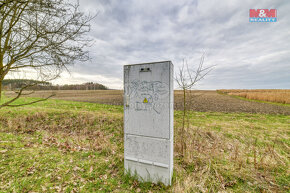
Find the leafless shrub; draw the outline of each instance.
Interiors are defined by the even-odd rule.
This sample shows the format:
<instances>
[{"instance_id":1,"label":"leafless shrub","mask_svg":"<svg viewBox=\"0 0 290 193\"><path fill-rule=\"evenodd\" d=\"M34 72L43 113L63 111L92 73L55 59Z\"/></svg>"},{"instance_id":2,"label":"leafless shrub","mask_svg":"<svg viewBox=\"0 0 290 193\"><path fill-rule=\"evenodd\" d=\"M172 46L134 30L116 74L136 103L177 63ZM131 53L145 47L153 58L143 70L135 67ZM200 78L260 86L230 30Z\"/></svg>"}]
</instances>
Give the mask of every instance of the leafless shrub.
<instances>
[{"instance_id":1,"label":"leafless shrub","mask_svg":"<svg viewBox=\"0 0 290 193\"><path fill-rule=\"evenodd\" d=\"M204 65L205 53L201 56L200 62L196 70L192 70L190 69L186 60L183 60L183 64L176 75L175 79L179 87L183 92L183 107L182 126L180 131L181 139L180 143L181 145L181 153L184 157L184 155L186 151L186 142L184 139L187 131L186 130L186 119L188 119L187 110L189 109L188 105L188 98L187 100L188 95L188 91L189 91L200 81L212 70L213 66L206 67L202 66Z\"/></svg>"}]
</instances>

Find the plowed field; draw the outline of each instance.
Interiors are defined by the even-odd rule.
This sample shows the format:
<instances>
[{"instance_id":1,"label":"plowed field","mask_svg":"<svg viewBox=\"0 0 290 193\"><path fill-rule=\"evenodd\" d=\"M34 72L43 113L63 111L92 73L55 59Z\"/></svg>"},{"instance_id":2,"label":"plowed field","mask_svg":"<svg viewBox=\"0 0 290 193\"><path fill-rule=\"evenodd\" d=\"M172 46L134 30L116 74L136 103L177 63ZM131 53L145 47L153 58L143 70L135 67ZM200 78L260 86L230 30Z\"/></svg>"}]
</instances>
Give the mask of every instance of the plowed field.
<instances>
[{"instance_id":1,"label":"plowed field","mask_svg":"<svg viewBox=\"0 0 290 193\"><path fill-rule=\"evenodd\" d=\"M191 110L202 112L237 112L256 113L275 114L279 114L290 115L290 107L286 106L243 100L232 96L224 95L218 93L215 91L196 90L191 92L188 103ZM87 91L83 90L62 90L58 91L38 91L33 94L28 96L35 97L42 97L49 96L52 92L56 95L52 98L67 100L76 101L97 103L119 105L123 105L123 91L119 90L100 90L96 91L90 90ZM183 96L181 91L175 91L175 106L174 104L176 110L182 110L183 108L182 102ZM6 95L11 96L13 92L6 92Z\"/></svg>"}]
</instances>

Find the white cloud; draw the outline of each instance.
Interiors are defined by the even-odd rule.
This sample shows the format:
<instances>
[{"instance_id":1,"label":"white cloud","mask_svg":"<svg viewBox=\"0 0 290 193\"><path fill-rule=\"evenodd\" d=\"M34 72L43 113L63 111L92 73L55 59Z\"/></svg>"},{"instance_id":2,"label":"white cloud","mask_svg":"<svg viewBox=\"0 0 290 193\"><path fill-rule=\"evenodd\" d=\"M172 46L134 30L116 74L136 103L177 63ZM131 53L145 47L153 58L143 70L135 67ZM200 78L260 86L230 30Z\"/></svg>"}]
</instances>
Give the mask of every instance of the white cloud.
<instances>
[{"instance_id":1,"label":"white cloud","mask_svg":"<svg viewBox=\"0 0 290 193\"><path fill-rule=\"evenodd\" d=\"M94 13L100 12L92 22L92 29L89 35L94 39L95 44L90 49L92 60L85 63L78 63L70 68L72 76L65 76L57 82L75 83L86 81L92 81L102 83L112 88L122 89L123 65L163 60L172 60L176 70L182 63L182 58L187 58L191 64L198 64L201 53L205 50L207 54L205 65L217 64L216 68L197 88L202 89L231 88L290 88L290 2L281 0L273 1L232 0L222 1L202 0L194 1L186 0L174 1L162 0L158 1L152 0L145 1L137 0L126 0L122 1L112 0L83 0L79 2L83 11ZM278 13L278 23L249 23L249 10L253 8L267 8L271 9L276 8Z\"/></svg>"}]
</instances>

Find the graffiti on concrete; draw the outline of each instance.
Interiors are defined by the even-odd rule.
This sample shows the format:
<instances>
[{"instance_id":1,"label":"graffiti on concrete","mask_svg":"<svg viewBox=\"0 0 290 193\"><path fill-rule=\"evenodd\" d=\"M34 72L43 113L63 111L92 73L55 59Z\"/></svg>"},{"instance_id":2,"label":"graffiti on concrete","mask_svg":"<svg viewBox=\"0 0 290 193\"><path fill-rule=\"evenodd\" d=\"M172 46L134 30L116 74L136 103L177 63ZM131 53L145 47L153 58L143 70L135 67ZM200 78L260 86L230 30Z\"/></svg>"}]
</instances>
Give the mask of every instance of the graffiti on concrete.
<instances>
[{"instance_id":1,"label":"graffiti on concrete","mask_svg":"<svg viewBox=\"0 0 290 193\"><path fill-rule=\"evenodd\" d=\"M131 99L134 99L133 103L135 103L133 108L137 111L144 111L153 110L157 113L160 114L164 104L161 102L163 98L167 97L169 92L168 89L168 85L159 81L143 81L135 80L137 81L132 81L129 86L129 91L128 93Z\"/></svg>"}]
</instances>

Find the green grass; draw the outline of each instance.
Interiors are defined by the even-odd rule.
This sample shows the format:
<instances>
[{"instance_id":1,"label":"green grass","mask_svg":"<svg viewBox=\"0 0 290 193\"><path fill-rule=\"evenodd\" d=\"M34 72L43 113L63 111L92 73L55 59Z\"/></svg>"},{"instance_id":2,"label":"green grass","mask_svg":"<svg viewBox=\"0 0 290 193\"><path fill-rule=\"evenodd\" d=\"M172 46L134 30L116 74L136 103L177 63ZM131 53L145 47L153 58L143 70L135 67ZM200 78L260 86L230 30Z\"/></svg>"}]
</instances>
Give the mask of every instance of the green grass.
<instances>
[{"instance_id":1,"label":"green grass","mask_svg":"<svg viewBox=\"0 0 290 193\"><path fill-rule=\"evenodd\" d=\"M164 185L138 182L135 178L124 174L123 161L123 107L119 106L57 100L48 100L36 104L14 108L2 108L0 112L0 192L119 192L216 192L220 191L231 192L259 192L264 191L285 192L289 190L289 149L290 143L289 116L239 113L190 112L188 119L187 135L184 139L187 143L187 154L181 159L179 129L181 125L182 115L181 111L175 111L175 159L173 183L172 187L165 187ZM36 99L30 98L25 98L15 102L19 104Z\"/></svg>"}]
</instances>

